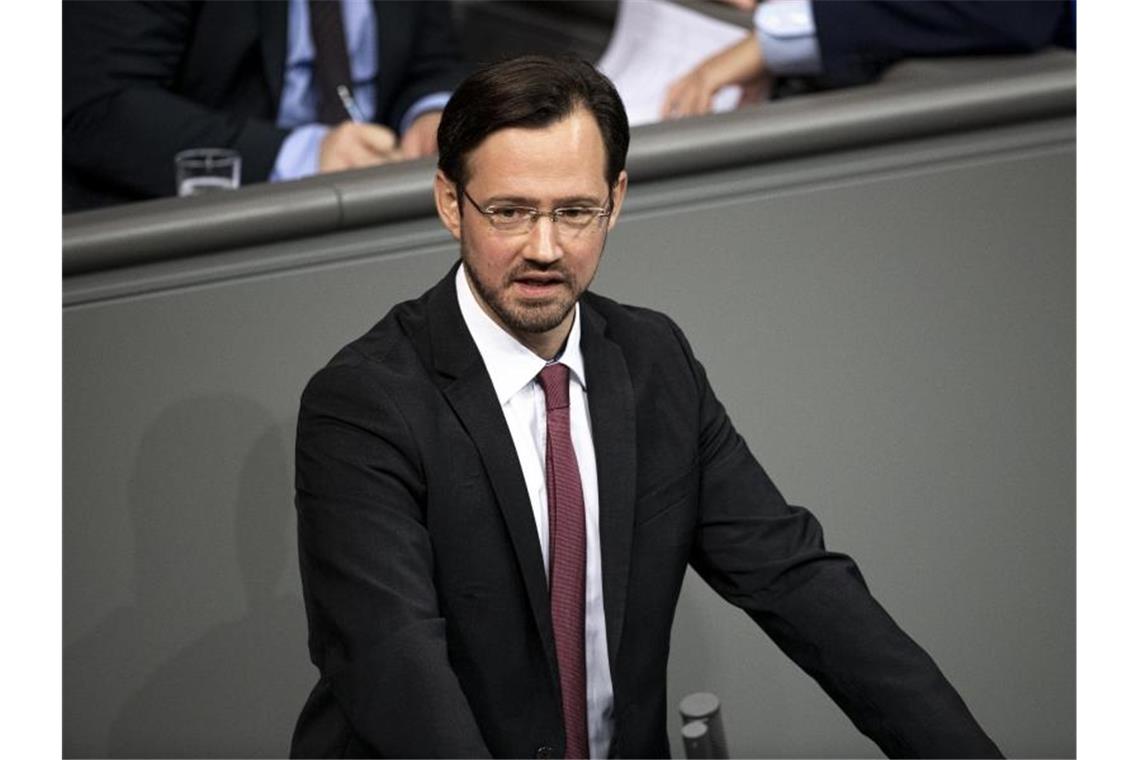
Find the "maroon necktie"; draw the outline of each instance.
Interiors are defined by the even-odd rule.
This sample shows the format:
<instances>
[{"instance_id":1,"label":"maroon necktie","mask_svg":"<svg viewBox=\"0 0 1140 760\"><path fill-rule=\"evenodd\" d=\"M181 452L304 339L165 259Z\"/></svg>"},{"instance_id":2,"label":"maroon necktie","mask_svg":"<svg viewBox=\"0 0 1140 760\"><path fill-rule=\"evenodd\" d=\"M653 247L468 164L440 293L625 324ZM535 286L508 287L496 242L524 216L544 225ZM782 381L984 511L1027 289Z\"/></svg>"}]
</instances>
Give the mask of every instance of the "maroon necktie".
<instances>
[{"instance_id":1,"label":"maroon necktie","mask_svg":"<svg viewBox=\"0 0 1140 760\"><path fill-rule=\"evenodd\" d=\"M589 758L586 699L586 672L584 638L584 610L586 547L585 514L579 470L571 439L569 408L569 373L565 364L548 364L537 377L545 395L547 416L546 477L550 541L550 601L555 645L559 671L566 745L565 758Z\"/></svg>"}]
</instances>

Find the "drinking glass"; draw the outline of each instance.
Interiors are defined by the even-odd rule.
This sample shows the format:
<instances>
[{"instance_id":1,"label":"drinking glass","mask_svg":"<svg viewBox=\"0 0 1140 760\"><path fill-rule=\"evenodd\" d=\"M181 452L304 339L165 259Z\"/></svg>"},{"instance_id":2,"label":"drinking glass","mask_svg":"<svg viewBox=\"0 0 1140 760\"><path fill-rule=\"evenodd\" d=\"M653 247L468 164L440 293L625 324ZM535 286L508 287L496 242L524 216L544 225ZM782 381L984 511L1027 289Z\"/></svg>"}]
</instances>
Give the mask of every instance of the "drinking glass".
<instances>
[{"instance_id":1,"label":"drinking glass","mask_svg":"<svg viewBox=\"0 0 1140 760\"><path fill-rule=\"evenodd\" d=\"M236 189L240 188L241 158L237 151L221 148L196 148L179 152L175 157L176 181L179 196L198 195Z\"/></svg>"}]
</instances>

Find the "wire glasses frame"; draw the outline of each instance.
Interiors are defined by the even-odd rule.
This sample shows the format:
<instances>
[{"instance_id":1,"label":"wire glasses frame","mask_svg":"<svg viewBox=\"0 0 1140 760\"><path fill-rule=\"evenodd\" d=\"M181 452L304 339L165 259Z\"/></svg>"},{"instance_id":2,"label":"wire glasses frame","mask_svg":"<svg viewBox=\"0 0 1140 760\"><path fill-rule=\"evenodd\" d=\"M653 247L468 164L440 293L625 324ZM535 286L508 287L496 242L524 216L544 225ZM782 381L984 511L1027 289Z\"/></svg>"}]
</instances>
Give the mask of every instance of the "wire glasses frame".
<instances>
[{"instance_id":1,"label":"wire glasses frame","mask_svg":"<svg viewBox=\"0 0 1140 760\"><path fill-rule=\"evenodd\" d=\"M601 226L598 222L612 215L612 190L607 203L607 207L571 206L556 208L546 213L532 207L511 204L495 205L484 208L471 197L465 188L461 188L462 194L480 214L482 214L497 231L509 234L529 234L534 228L539 217L549 217L555 229L563 232L573 239L592 226L595 231Z\"/></svg>"}]
</instances>

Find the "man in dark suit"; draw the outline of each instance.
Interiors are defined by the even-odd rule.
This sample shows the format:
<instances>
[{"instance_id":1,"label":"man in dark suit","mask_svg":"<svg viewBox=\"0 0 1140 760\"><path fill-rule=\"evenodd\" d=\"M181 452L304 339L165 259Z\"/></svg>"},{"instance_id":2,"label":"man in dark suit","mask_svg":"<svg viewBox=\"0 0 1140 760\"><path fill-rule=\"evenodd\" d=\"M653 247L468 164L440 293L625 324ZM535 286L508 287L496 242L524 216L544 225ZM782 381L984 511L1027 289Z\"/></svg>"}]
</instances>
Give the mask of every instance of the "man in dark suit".
<instances>
[{"instance_id":1,"label":"man in dark suit","mask_svg":"<svg viewBox=\"0 0 1140 760\"><path fill-rule=\"evenodd\" d=\"M307 82L315 64L308 1L226 2L196 0L181 2L71 2L63 6L63 200L64 212L175 194L173 156L187 148L220 147L236 149L242 157L242 185L281 178L281 148L302 123L290 123L289 112L313 111ZM447 2L344 3L348 76L361 68L369 73L366 80L345 83L369 89L369 123L355 123L345 114L316 140L300 135L292 153L309 152L307 173L372 165L396 158L413 158L433 152L441 102L421 114L410 112L428 96L449 92L462 76ZM339 9L340 0L324 4Z\"/></svg>"},{"instance_id":2,"label":"man in dark suit","mask_svg":"<svg viewBox=\"0 0 1140 760\"><path fill-rule=\"evenodd\" d=\"M612 85L585 62L526 57L483 68L459 86L442 116L435 198L440 219L460 244L460 262L424 296L398 305L364 336L345 347L308 384L300 404L296 464L299 543L311 656L321 674L298 720L292 749L294 756L595 757L666 757L666 666L671 626L686 566L691 564L720 595L749 614L889 756L1000 756L926 652L904 634L872 597L852 559L825 549L820 526L807 510L787 505L737 433L679 328L664 314L620 304L587 291L627 191L625 160L629 137L625 112Z\"/></svg>"}]
</instances>

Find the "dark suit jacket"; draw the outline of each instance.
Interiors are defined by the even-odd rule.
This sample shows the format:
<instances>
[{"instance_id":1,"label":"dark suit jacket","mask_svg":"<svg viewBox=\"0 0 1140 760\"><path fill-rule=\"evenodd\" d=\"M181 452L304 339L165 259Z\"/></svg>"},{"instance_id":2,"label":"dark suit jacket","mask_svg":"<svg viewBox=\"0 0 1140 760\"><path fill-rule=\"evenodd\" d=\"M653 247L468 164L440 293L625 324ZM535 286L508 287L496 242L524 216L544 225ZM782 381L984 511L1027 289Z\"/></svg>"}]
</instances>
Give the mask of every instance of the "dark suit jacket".
<instances>
[{"instance_id":1,"label":"dark suit jacket","mask_svg":"<svg viewBox=\"0 0 1140 760\"><path fill-rule=\"evenodd\" d=\"M891 65L905 58L994 54L1021 54L1035 52L1052 45L1076 49L1075 14L1073 0L814 0L812 6L823 71L816 86L835 87L866 83L877 78Z\"/></svg>"},{"instance_id":2,"label":"dark suit jacket","mask_svg":"<svg viewBox=\"0 0 1140 760\"><path fill-rule=\"evenodd\" d=\"M171 195L175 192L173 156L190 147L230 147L241 152L243 185L267 180L286 132L275 125L285 71L288 10L286 2L193 2L68 2L63 5L63 186L64 212L131 200ZM377 121L395 129L406 110L423 95L453 89L462 75L447 2L376 2L378 44Z\"/></svg>"},{"instance_id":3,"label":"dark suit jacket","mask_svg":"<svg viewBox=\"0 0 1140 760\"><path fill-rule=\"evenodd\" d=\"M302 397L297 436L296 481L300 558L313 661L322 674L297 723L292 750L295 756L562 756L564 742L548 595L540 547L520 465L487 371L458 310L453 271L420 299L400 304L364 336L345 347L311 380ZM581 300L582 338L598 476L604 605L614 696L614 757L668 757L666 671L671 626L685 570L690 563L720 595L749 614L885 752L895 756L997 756L997 751L932 661L874 601L852 559L825 549L820 525L807 510L787 505L727 418L681 332L666 316L587 293Z\"/></svg>"}]
</instances>

